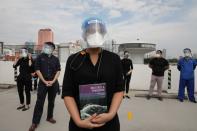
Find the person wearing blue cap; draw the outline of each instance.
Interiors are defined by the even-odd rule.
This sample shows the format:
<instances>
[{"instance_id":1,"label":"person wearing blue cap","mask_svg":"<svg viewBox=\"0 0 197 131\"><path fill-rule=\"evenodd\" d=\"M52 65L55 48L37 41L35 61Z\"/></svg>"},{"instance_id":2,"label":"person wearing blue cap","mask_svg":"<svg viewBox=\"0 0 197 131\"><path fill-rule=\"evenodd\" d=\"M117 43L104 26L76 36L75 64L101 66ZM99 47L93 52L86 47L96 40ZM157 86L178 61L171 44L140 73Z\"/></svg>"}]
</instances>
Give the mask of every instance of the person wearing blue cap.
<instances>
[{"instance_id":1,"label":"person wearing blue cap","mask_svg":"<svg viewBox=\"0 0 197 131\"><path fill-rule=\"evenodd\" d=\"M194 94L194 89L195 91L194 84L194 71L197 65L197 60L193 59L192 56L191 49L187 48L186 47L183 51L184 53L184 57L181 58L178 62L178 63L177 67L180 72L180 78L179 85L178 98L180 102L183 102L185 95L185 88L187 85L188 96L190 101L194 103L196 103L196 102Z\"/></svg>"},{"instance_id":2,"label":"person wearing blue cap","mask_svg":"<svg viewBox=\"0 0 197 131\"><path fill-rule=\"evenodd\" d=\"M107 31L105 25L101 19L95 18L90 18L85 21L82 26L83 33L82 36L87 46L84 50L70 56L67 61L63 82L62 91L62 97L69 113L71 117L69 124L69 131L89 131L90 129L93 131L120 131L120 126L119 119L117 113L123 97L124 86L123 85L123 74L121 62L120 57L116 54L112 52L103 49L103 45L105 40L105 36ZM86 95L81 94L85 86ZM96 106L95 102L99 103ZM83 100L84 97L88 99Z\"/></svg>"}]
</instances>

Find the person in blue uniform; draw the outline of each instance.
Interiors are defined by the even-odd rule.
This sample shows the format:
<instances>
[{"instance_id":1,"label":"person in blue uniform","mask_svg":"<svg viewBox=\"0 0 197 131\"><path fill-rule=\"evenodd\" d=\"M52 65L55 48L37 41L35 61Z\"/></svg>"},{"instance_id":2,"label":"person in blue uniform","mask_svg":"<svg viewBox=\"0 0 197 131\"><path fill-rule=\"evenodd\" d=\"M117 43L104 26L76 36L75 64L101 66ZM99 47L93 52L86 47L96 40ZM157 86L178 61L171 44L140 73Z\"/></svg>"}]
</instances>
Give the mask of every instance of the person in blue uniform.
<instances>
[{"instance_id":1,"label":"person in blue uniform","mask_svg":"<svg viewBox=\"0 0 197 131\"><path fill-rule=\"evenodd\" d=\"M190 101L196 103L196 98L195 100L194 92L195 88L194 83L195 78L194 77L194 71L196 67L197 63L197 60L193 59L192 56L191 49L187 48L186 47L183 51L184 53L184 57L179 60L178 63L177 67L180 72L180 78L179 85L178 98L180 102L183 102L185 95L185 87L187 87L188 95Z\"/></svg>"},{"instance_id":2,"label":"person in blue uniform","mask_svg":"<svg viewBox=\"0 0 197 131\"><path fill-rule=\"evenodd\" d=\"M99 19L95 18L91 18L86 20L82 26L83 34L84 39L87 44L87 48L85 50L72 55L68 58L65 71L63 82L62 93L62 97L69 113L71 117L69 124L69 131L89 131L91 128L91 131L120 131L120 126L119 119L117 113L123 97L124 86L123 85L123 74L121 62L120 57L116 54L103 49L104 37L106 35L106 31L105 24ZM105 82L106 88L107 112L99 114L94 114L85 119L80 118L80 97L79 86L82 85L96 84L100 84Z\"/></svg>"}]
</instances>

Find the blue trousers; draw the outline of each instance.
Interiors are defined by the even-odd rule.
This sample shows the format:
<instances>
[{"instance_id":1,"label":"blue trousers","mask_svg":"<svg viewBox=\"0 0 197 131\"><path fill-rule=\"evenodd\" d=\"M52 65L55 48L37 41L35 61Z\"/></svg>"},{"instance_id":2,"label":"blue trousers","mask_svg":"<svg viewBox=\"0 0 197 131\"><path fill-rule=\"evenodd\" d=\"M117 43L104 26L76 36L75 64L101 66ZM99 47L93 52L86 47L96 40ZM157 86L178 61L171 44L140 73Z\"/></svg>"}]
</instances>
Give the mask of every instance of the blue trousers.
<instances>
[{"instance_id":1,"label":"blue trousers","mask_svg":"<svg viewBox=\"0 0 197 131\"><path fill-rule=\"evenodd\" d=\"M185 87L187 87L188 96L190 101L194 101L195 100L194 93L194 78L189 80L187 80L180 78L179 85L178 99L181 100L183 100L185 95Z\"/></svg>"}]
</instances>

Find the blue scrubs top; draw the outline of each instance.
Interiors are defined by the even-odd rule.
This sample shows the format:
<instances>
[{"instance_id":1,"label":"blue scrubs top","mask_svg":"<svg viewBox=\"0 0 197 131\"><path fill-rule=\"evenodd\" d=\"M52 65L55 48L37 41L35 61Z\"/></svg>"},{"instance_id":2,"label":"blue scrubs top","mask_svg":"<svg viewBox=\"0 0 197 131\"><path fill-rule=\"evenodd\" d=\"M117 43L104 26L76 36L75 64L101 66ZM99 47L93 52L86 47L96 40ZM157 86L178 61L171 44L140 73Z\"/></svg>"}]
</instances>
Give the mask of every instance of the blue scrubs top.
<instances>
[{"instance_id":1,"label":"blue scrubs top","mask_svg":"<svg viewBox=\"0 0 197 131\"><path fill-rule=\"evenodd\" d=\"M187 80L194 79L194 71L197 65L197 60L190 58L188 59L184 57L185 58L181 58L178 63L177 67L180 72L180 78L183 79Z\"/></svg>"}]
</instances>

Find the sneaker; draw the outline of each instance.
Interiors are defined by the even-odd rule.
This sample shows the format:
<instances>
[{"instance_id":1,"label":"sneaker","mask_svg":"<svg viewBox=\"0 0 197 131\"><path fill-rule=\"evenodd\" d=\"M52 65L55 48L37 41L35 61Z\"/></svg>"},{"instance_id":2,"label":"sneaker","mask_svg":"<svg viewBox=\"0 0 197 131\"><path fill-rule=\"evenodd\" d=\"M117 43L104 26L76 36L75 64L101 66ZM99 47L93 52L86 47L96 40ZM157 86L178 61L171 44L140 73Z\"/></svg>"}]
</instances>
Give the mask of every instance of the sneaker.
<instances>
[{"instance_id":1,"label":"sneaker","mask_svg":"<svg viewBox=\"0 0 197 131\"><path fill-rule=\"evenodd\" d=\"M18 110L25 108L25 105L20 105L22 106L17 107L17 111Z\"/></svg>"},{"instance_id":2,"label":"sneaker","mask_svg":"<svg viewBox=\"0 0 197 131\"><path fill-rule=\"evenodd\" d=\"M146 100L148 100L152 99L151 98L150 94L149 96L148 94L146 98L148 99Z\"/></svg>"},{"instance_id":3,"label":"sneaker","mask_svg":"<svg viewBox=\"0 0 197 131\"><path fill-rule=\"evenodd\" d=\"M180 102L183 102L183 99L179 99Z\"/></svg>"},{"instance_id":4,"label":"sneaker","mask_svg":"<svg viewBox=\"0 0 197 131\"><path fill-rule=\"evenodd\" d=\"M28 106L26 107L25 107L21 110L24 111L29 110L30 107Z\"/></svg>"},{"instance_id":5,"label":"sneaker","mask_svg":"<svg viewBox=\"0 0 197 131\"><path fill-rule=\"evenodd\" d=\"M195 103L197 103L197 101L195 100L190 100L190 102Z\"/></svg>"},{"instance_id":6,"label":"sneaker","mask_svg":"<svg viewBox=\"0 0 197 131\"><path fill-rule=\"evenodd\" d=\"M162 97L158 97L158 100L163 101L163 98Z\"/></svg>"},{"instance_id":7,"label":"sneaker","mask_svg":"<svg viewBox=\"0 0 197 131\"><path fill-rule=\"evenodd\" d=\"M130 96L126 95L126 98L130 99Z\"/></svg>"}]
</instances>

